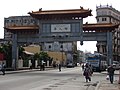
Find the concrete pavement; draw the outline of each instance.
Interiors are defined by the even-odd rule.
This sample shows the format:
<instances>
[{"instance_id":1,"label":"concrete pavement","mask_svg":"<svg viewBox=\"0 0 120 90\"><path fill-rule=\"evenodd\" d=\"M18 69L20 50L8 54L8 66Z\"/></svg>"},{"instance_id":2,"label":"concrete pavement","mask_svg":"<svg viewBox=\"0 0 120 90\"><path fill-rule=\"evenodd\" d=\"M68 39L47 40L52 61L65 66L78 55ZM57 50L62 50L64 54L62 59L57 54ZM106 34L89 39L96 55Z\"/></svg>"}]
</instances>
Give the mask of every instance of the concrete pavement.
<instances>
[{"instance_id":1,"label":"concrete pavement","mask_svg":"<svg viewBox=\"0 0 120 90\"><path fill-rule=\"evenodd\" d=\"M120 90L120 84L118 84L118 80L120 78L117 78L117 80L114 81L112 85L109 80L105 80L100 82L99 83L95 89L96 90ZM119 73L120 75L119 70L116 70L115 72L115 76L116 75L119 77ZM106 70L105 72L102 72L102 73L107 75L107 74Z\"/></svg>"},{"instance_id":2,"label":"concrete pavement","mask_svg":"<svg viewBox=\"0 0 120 90\"><path fill-rule=\"evenodd\" d=\"M78 77L74 77L76 78L71 78L70 80L62 82L57 84L56 82L56 84L51 86L47 88L47 86L45 90L49 90L50 87L52 87L52 90L63 90L67 89L72 90L120 90L120 84L118 84L118 80L114 81L114 83L112 84L107 80L106 80L99 82L93 83L89 83L81 82L80 84L79 80L80 82L80 78ZM6 71L6 74L21 73L28 72L39 71L39 69L31 69L33 70L28 69L27 70L23 70L11 71ZM119 75L119 71L115 71L115 75ZM51 70L55 68L53 68L46 68L46 70ZM102 72L102 74L106 74L107 76L107 72L105 71L106 72Z\"/></svg>"},{"instance_id":3,"label":"concrete pavement","mask_svg":"<svg viewBox=\"0 0 120 90\"><path fill-rule=\"evenodd\" d=\"M28 89L31 90L63 90L67 89L72 90L95 90L95 85L94 87L93 82L87 83L84 81L82 81L80 80L84 78L79 76L78 75L79 75L79 74L74 77L68 78L67 80L67 78L63 80L60 80L59 82L59 80L55 82L48 84L47 83L45 87L44 84L42 88L42 86L39 86L34 88ZM10 71L6 71L6 77L7 75L8 74L12 74L21 73L30 72L39 71L39 69L31 69L33 70L27 69L29 70L24 70ZM61 69L64 71L60 72L59 73L58 69L50 68L46 68L45 72L47 72L47 70L51 70L55 71L55 74L57 69L57 73L61 74L62 76L62 73L67 72L68 72L66 69L66 68ZM68 68L70 71L71 69L74 70L74 68ZM77 69L79 70L79 66ZM43 70L42 72L44 72Z\"/></svg>"},{"instance_id":4,"label":"concrete pavement","mask_svg":"<svg viewBox=\"0 0 120 90\"><path fill-rule=\"evenodd\" d=\"M97 86L95 90L120 90L120 84L118 84L118 81L114 81L114 83L112 84L107 80L103 80L105 81L101 81Z\"/></svg>"}]
</instances>

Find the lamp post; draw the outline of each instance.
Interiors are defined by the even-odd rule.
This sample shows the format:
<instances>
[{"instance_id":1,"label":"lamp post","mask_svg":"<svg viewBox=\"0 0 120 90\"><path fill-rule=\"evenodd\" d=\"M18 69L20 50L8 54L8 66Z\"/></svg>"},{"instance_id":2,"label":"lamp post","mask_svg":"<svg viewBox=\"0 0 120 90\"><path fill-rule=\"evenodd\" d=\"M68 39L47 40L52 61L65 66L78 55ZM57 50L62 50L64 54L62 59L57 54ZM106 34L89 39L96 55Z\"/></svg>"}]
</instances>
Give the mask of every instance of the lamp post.
<instances>
[{"instance_id":1,"label":"lamp post","mask_svg":"<svg viewBox=\"0 0 120 90\"><path fill-rule=\"evenodd\" d=\"M120 66L119 69L119 79L118 84L120 84Z\"/></svg>"},{"instance_id":2,"label":"lamp post","mask_svg":"<svg viewBox=\"0 0 120 90\"><path fill-rule=\"evenodd\" d=\"M63 61L63 41L62 44L60 48L61 48L61 53L62 63Z\"/></svg>"}]
</instances>

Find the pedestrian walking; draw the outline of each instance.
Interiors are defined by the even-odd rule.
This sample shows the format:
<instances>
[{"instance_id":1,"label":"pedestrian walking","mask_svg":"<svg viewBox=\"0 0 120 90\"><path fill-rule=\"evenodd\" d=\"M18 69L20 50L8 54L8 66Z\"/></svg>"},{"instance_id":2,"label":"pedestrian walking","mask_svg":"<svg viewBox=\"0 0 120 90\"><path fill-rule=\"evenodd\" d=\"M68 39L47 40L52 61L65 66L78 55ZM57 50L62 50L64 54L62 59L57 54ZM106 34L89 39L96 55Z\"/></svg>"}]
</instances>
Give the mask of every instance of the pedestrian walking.
<instances>
[{"instance_id":1,"label":"pedestrian walking","mask_svg":"<svg viewBox=\"0 0 120 90\"><path fill-rule=\"evenodd\" d=\"M44 72L45 68L45 63L43 59L40 66L40 70L43 70Z\"/></svg>"},{"instance_id":2,"label":"pedestrian walking","mask_svg":"<svg viewBox=\"0 0 120 90\"><path fill-rule=\"evenodd\" d=\"M114 78L114 74L115 68L114 70L113 65L110 65L107 70L109 77L109 81L110 79L111 84L113 84Z\"/></svg>"},{"instance_id":3,"label":"pedestrian walking","mask_svg":"<svg viewBox=\"0 0 120 90\"><path fill-rule=\"evenodd\" d=\"M93 74L93 67L90 63L89 66L91 74Z\"/></svg>"},{"instance_id":4,"label":"pedestrian walking","mask_svg":"<svg viewBox=\"0 0 120 90\"><path fill-rule=\"evenodd\" d=\"M86 63L85 68L83 74L85 76L86 82L91 81L91 78L92 74L90 66L87 64Z\"/></svg>"},{"instance_id":5,"label":"pedestrian walking","mask_svg":"<svg viewBox=\"0 0 120 90\"><path fill-rule=\"evenodd\" d=\"M59 72L61 72L61 64L60 63L58 64Z\"/></svg>"},{"instance_id":6,"label":"pedestrian walking","mask_svg":"<svg viewBox=\"0 0 120 90\"><path fill-rule=\"evenodd\" d=\"M0 72L2 68L2 67L1 63L0 66Z\"/></svg>"},{"instance_id":7,"label":"pedestrian walking","mask_svg":"<svg viewBox=\"0 0 120 90\"><path fill-rule=\"evenodd\" d=\"M3 74L4 75L5 75L5 71L6 67L5 63L3 62L1 66L1 70Z\"/></svg>"},{"instance_id":8,"label":"pedestrian walking","mask_svg":"<svg viewBox=\"0 0 120 90\"><path fill-rule=\"evenodd\" d=\"M84 67L85 67L83 62L82 67L82 71L84 71Z\"/></svg>"}]
</instances>

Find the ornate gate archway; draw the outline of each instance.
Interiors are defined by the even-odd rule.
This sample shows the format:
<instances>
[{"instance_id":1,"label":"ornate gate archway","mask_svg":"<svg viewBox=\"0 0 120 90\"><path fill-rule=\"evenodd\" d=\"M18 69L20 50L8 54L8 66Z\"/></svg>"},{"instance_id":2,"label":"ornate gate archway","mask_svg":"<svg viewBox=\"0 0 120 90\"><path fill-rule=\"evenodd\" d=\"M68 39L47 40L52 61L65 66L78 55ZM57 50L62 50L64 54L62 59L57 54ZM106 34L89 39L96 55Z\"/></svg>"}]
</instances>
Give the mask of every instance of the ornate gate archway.
<instances>
[{"instance_id":1,"label":"ornate gate archway","mask_svg":"<svg viewBox=\"0 0 120 90\"><path fill-rule=\"evenodd\" d=\"M13 68L15 69L17 68L18 52L17 46L22 43L36 43L44 45L45 42L61 42L59 43L67 42L80 41L82 46L84 40L85 41L103 41L107 43L107 48L108 64L111 64L112 62L112 30L114 30L119 25L105 24L84 24L83 26L83 18L85 18L89 16L91 16L91 10L87 9L83 9L83 7L82 7L79 9L60 10L50 10L42 11L42 9L38 10L40 11L33 12L29 12L30 15L27 20L25 20L20 24L14 23L14 25L5 24L5 28L6 30L11 32L12 34L12 52ZM30 21L34 19L34 23L31 24ZM23 22L26 21L27 23Z\"/></svg>"}]
</instances>

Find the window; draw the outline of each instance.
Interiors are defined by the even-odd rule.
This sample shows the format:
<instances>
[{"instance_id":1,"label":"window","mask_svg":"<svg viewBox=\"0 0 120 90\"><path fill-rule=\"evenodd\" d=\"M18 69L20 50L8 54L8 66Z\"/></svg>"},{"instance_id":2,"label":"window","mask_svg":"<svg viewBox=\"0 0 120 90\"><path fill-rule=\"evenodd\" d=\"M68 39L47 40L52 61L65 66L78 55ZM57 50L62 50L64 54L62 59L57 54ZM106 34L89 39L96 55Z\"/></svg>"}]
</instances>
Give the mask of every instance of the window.
<instances>
[{"instance_id":1,"label":"window","mask_svg":"<svg viewBox=\"0 0 120 90\"><path fill-rule=\"evenodd\" d=\"M102 21L106 21L107 19L106 18L102 18Z\"/></svg>"},{"instance_id":2,"label":"window","mask_svg":"<svg viewBox=\"0 0 120 90\"><path fill-rule=\"evenodd\" d=\"M63 45L61 45L60 48L63 48Z\"/></svg>"},{"instance_id":3,"label":"window","mask_svg":"<svg viewBox=\"0 0 120 90\"><path fill-rule=\"evenodd\" d=\"M51 45L49 45L49 50L51 47Z\"/></svg>"},{"instance_id":4,"label":"window","mask_svg":"<svg viewBox=\"0 0 120 90\"><path fill-rule=\"evenodd\" d=\"M25 18L24 23L27 23L27 20Z\"/></svg>"},{"instance_id":5,"label":"window","mask_svg":"<svg viewBox=\"0 0 120 90\"><path fill-rule=\"evenodd\" d=\"M99 22L99 18L98 17L97 22Z\"/></svg>"},{"instance_id":6,"label":"window","mask_svg":"<svg viewBox=\"0 0 120 90\"><path fill-rule=\"evenodd\" d=\"M111 15L111 11L109 11L108 15Z\"/></svg>"},{"instance_id":7,"label":"window","mask_svg":"<svg viewBox=\"0 0 120 90\"><path fill-rule=\"evenodd\" d=\"M11 23L14 23L14 20L11 20Z\"/></svg>"},{"instance_id":8,"label":"window","mask_svg":"<svg viewBox=\"0 0 120 90\"><path fill-rule=\"evenodd\" d=\"M16 20L16 24L18 21L19 20Z\"/></svg>"},{"instance_id":9,"label":"window","mask_svg":"<svg viewBox=\"0 0 120 90\"><path fill-rule=\"evenodd\" d=\"M9 23L9 20L5 20L6 23Z\"/></svg>"}]
</instances>

